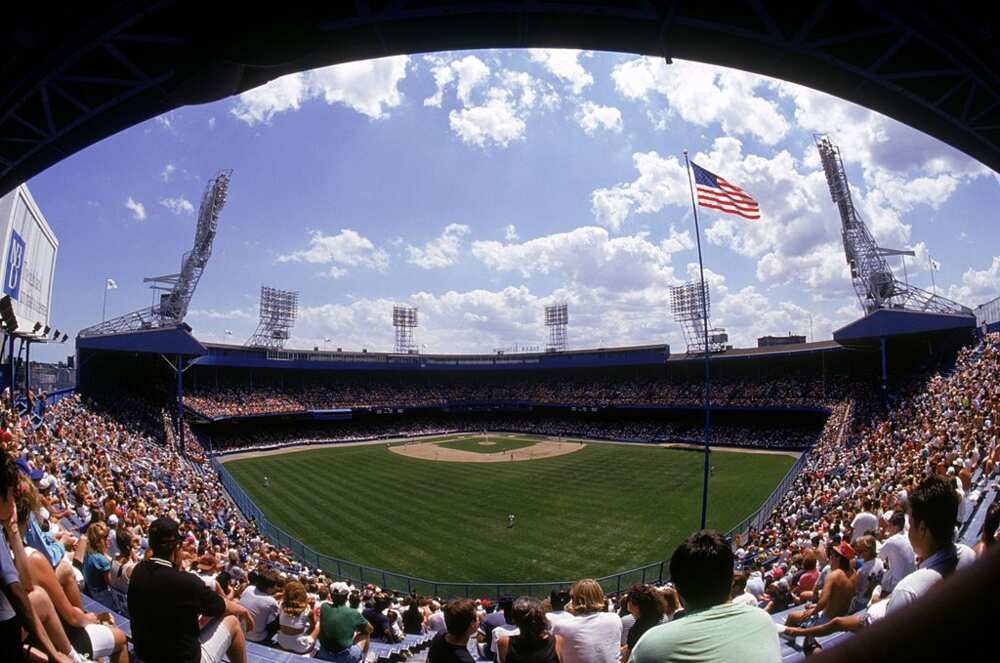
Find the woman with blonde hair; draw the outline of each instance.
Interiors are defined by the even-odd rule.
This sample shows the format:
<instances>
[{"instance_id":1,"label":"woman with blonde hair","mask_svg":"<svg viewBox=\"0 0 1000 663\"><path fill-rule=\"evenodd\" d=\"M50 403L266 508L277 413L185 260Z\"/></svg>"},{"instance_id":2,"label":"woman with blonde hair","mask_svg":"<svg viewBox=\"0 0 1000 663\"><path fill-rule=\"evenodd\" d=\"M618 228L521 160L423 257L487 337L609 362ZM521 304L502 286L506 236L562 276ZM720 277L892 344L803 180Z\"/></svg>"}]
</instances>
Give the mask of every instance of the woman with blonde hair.
<instances>
[{"instance_id":1,"label":"woman with blonde hair","mask_svg":"<svg viewBox=\"0 0 1000 663\"><path fill-rule=\"evenodd\" d=\"M599 583L592 579L585 579L577 582L570 591L571 602L568 608L574 618L560 621L553 627L553 634L559 636L561 642L559 656L562 663L615 663L619 658L622 627L622 621L616 614L607 612L607 602L603 591Z\"/></svg>"},{"instance_id":2,"label":"woman with blonde hair","mask_svg":"<svg viewBox=\"0 0 1000 663\"><path fill-rule=\"evenodd\" d=\"M306 654L312 652L319 632L320 625L314 618L313 611L310 607L305 587L301 582L293 580L285 584L279 619L279 628L276 635L277 644L284 650L298 654Z\"/></svg>"},{"instance_id":3,"label":"woman with blonde hair","mask_svg":"<svg viewBox=\"0 0 1000 663\"><path fill-rule=\"evenodd\" d=\"M87 547L83 565L83 573L88 591L93 599L106 606L113 606L113 598L110 592L111 580L111 560L106 553L109 529L105 522L97 521L90 525L87 530Z\"/></svg>"}]
</instances>

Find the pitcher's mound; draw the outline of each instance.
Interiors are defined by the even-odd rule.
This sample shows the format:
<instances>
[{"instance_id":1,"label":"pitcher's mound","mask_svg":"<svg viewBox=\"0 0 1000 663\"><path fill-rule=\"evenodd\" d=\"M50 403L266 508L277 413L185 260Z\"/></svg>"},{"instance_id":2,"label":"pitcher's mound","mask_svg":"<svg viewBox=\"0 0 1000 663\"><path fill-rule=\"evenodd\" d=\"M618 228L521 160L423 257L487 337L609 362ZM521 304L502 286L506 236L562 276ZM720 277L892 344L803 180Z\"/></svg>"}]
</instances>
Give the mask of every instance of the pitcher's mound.
<instances>
[{"instance_id":1,"label":"pitcher's mound","mask_svg":"<svg viewBox=\"0 0 1000 663\"><path fill-rule=\"evenodd\" d=\"M534 460L564 455L578 451L586 446L585 444L564 442L543 441L531 446L513 450L493 453L481 453L443 447L431 442L396 446L389 447L390 451L404 456L426 460L447 462L480 463L514 462Z\"/></svg>"}]
</instances>

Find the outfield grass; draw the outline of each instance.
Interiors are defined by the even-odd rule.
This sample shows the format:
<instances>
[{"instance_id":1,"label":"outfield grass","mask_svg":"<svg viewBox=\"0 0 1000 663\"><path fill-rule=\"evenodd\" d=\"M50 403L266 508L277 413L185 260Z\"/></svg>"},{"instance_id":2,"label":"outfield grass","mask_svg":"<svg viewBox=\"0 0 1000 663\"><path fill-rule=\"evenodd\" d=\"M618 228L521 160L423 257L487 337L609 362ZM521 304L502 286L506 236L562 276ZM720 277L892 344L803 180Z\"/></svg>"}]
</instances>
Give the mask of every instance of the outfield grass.
<instances>
[{"instance_id":1,"label":"outfield grass","mask_svg":"<svg viewBox=\"0 0 1000 663\"><path fill-rule=\"evenodd\" d=\"M693 451L644 446L595 444L565 456L514 463L454 463L414 459L392 453L382 444L313 450L228 462L226 467L271 520L318 550L345 559L427 579L467 582L546 581L605 575L669 557L675 545L699 526L702 476L702 454ZM751 512L768 495L795 460L789 456L718 452L712 454L713 473L710 482L709 526L725 531ZM516 527L507 529L507 513L517 514ZM270 476L270 488L262 487L263 474Z\"/></svg>"},{"instance_id":2,"label":"outfield grass","mask_svg":"<svg viewBox=\"0 0 1000 663\"><path fill-rule=\"evenodd\" d=\"M481 435L471 438L462 438L438 443L438 446L460 450L486 454L499 453L536 445L538 441L533 439L513 438L493 434L484 439Z\"/></svg>"}]
</instances>

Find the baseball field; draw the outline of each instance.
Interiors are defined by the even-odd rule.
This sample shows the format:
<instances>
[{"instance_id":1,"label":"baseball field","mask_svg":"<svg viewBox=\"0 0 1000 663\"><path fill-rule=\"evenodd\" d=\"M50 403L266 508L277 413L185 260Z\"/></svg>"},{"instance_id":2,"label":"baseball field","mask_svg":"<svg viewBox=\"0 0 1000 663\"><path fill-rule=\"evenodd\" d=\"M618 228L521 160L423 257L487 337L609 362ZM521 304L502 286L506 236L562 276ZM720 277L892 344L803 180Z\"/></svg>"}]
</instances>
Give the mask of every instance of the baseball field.
<instances>
[{"instance_id":1,"label":"baseball field","mask_svg":"<svg viewBox=\"0 0 1000 663\"><path fill-rule=\"evenodd\" d=\"M693 450L646 445L588 442L496 433L450 436L411 443L344 445L230 459L225 466L270 520L315 549L339 558L428 579L459 582L561 581L613 573L668 558L674 547L700 524L703 454ZM773 489L796 459L791 455L715 450L712 454L708 526L726 531L756 508ZM509 513L515 516L513 528L509 526Z\"/></svg>"}]
</instances>

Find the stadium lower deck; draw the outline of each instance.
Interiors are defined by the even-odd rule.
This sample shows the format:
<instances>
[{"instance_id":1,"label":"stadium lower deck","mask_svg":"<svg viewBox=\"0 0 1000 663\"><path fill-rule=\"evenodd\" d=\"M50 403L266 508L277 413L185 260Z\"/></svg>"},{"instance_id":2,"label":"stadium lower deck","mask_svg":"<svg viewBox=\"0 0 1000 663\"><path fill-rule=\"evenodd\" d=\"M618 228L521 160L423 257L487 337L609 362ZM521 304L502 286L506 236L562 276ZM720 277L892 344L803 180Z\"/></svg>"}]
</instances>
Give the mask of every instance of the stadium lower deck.
<instances>
[{"instance_id":1,"label":"stadium lower deck","mask_svg":"<svg viewBox=\"0 0 1000 663\"><path fill-rule=\"evenodd\" d=\"M595 368L558 374L559 380L520 373L482 380L500 396L493 401L452 399L453 389L466 390L477 378L374 372L359 382L360 373L308 373L299 368L273 372L274 367L196 366L185 375L185 390L222 408L248 408L252 413L212 416L191 406L180 429L172 425L170 393L175 381L155 354L89 350L81 385L87 404L73 396L40 412L8 418L14 442L29 462L48 471L75 511L62 525L73 530L105 515L100 508L86 510L87 518L79 518L79 492L65 490L66 466L87 467L91 477L83 476L95 505L104 505L109 486L126 484L120 505L123 515L135 510L134 497L151 490L161 497L149 503L154 511L184 514L185 528L204 536L215 526L225 533L224 545L250 561L266 558L288 574L315 579L316 569L270 541L256 537L205 463L213 450L260 449L302 437L344 440L395 434L455 431L473 433L487 428L568 437L602 437L661 443L679 431L688 439L698 437L697 377L683 365L667 367L664 375L649 367ZM1000 415L1000 373L1000 336L993 335L953 352L924 338L891 347L884 393L872 354L843 349L719 362L717 379L724 387L712 404L720 439L729 436L745 446L796 447L808 450L796 472L753 529L732 541L741 565L768 573L779 568L790 574L799 569L804 542L814 533L823 539L846 531L864 496L877 498L878 512L902 509L899 495L927 473L951 476L964 492L958 540L973 544L997 494L996 475L1000 454L993 424ZM408 651L420 661L424 644L412 638L399 644L372 643L373 659L398 660ZM251 661L293 660L295 655L250 645ZM371 402L344 408L330 394L347 394L357 401L359 384L369 391L359 396ZM802 652L785 642L781 650L786 661L802 658ZM539 400L533 403L507 397L512 388ZM573 455L512 465L530 466L579 456ZM111 607L121 619L125 607L120 595ZM969 576L963 570L943 582L952 585ZM774 611L771 618L780 623L791 607ZM420 402L420 384L435 403ZM779 444L789 436L805 442L797 445ZM384 393L406 395L398 402ZM769 582L766 597L778 590ZM604 446L587 441L588 449ZM212 514L199 510L211 504Z\"/></svg>"}]
</instances>

